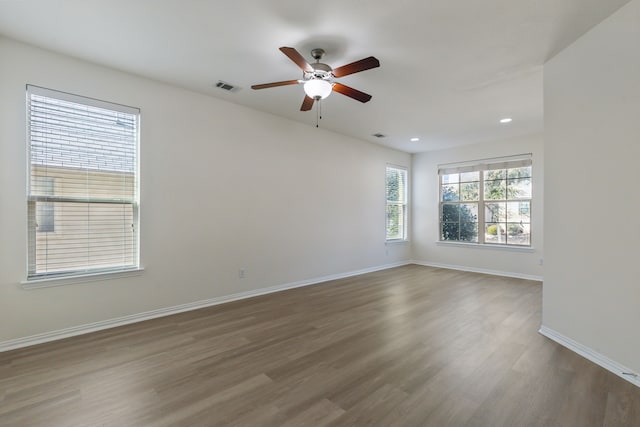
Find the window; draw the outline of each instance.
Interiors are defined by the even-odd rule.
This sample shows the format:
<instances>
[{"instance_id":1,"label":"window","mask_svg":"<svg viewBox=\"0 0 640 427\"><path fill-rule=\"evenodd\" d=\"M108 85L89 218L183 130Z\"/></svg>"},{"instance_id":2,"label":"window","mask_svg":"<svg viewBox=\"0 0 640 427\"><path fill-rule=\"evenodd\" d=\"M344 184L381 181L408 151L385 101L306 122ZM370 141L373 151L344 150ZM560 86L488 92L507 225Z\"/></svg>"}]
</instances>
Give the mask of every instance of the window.
<instances>
[{"instance_id":1,"label":"window","mask_svg":"<svg viewBox=\"0 0 640 427\"><path fill-rule=\"evenodd\" d=\"M138 198L137 157L139 110L132 108L33 86L27 86L28 152L28 279L73 275L106 271L119 271L138 267Z\"/></svg>"},{"instance_id":2,"label":"window","mask_svg":"<svg viewBox=\"0 0 640 427\"><path fill-rule=\"evenodd\" d=\"M386 240L407 240L407 170L403 168L388 166L386 170Z\"/></svg>"},{"instance_id":3,"label":"window","mask_svg":"<svg viewBox=\"0 0 640 427\"><path fill-rule=\"evenodd\" d=\"M531 246L531 201L532 195L531 176L531 155L503 158L457 164L443 165L439 167L440 185L440 241L464 242L491 245Z\"/></svg>"},{"instance_id":4,"label":"window","mask_svg":"<svg viewBox=\"0 0 640 427\"><path fill-rule=\"evenodd\" d=\"M55 218L54 203L44 201L39 203L36 212L36 232L55 232ZM35 185L42 189L42 194L45 196L54 196L54 178L48 177L34 177L35 181Z\"/></svg>"}]
</instances>

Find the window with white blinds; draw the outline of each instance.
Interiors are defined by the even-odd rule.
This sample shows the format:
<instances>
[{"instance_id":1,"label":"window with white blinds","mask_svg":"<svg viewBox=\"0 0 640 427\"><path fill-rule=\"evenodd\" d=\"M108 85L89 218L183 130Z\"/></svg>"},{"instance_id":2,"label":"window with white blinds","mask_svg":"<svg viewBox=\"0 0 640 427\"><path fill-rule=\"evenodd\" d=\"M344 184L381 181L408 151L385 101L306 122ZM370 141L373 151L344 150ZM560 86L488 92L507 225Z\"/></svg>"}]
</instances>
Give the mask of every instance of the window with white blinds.
<instances>
[{"instance_id":1,"label":"window with white blinds","mask_svg":"<svg viewBox=\"0 0 640 427\"><path fill-rule=\"evenodd\" d=\"M32 280L42 278L134 269L139 267L138 220L138 141L139 113L138 109L28 85L27 90L28 155L28 279Z\"/></svg>"},{"instance_id":2,"label":"window with white blinds","mask_svg":"<svg viewBox=\"0 0 640 427\"><path fill-rule=\"evenodd\" d=\"M401 167L387 166L386 171L386 240L407 240L407 170Z\"/></svg>"}]
</instances>

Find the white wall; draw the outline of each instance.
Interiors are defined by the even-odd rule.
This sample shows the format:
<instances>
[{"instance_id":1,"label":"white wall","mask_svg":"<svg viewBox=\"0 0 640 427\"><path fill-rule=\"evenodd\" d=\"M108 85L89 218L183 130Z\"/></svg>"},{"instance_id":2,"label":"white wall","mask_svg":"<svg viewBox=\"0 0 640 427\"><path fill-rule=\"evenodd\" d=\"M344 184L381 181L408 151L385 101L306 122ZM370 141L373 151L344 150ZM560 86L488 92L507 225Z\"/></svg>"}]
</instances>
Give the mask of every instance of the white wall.
<instances>
[{"instance_id":1,"label":"white wall","mask_svg":"<svg viewBox=\"0 0 640 427\"><path fill-rule=\"evenodd\" d=\"M423 264L447 266L468 270L541 280L543 273L543 267L540 263L543 246L543 181L544 171L542 135L532 136L460 147L444 150L415 154L413 162L413 208L412 229L413 257L415 261ZM532 250L525 251L494 247L465 246L439 243L439 187L438 164L469 161L525 153L532 153L532 192Z\"/></svg>"},{"instance_id":2,"label":"white wall","mask_svg":"<svg viewBox=\"0 0 640 427\"><path fill-rule=\"evenodd\" d=\"M0 342L176 305L273 286L384 266L411 259L409 244L385 247L385 167L387 163L410 166L411 155L364 142L163 84L69 58L0 38L1 73L0 80ZM146 269L141 276L25 291L19 286L26 276L26 196L25 87L28 83L141 108L141 263ZM238 279L238 268L246 268L246 278Z\"/></svg>"},{"instance_id":3,"label":"white wall","mask_svg":"<svg viewBox=\"0 0 640 427\"><path fill-rule=\"evenodd\" d=\"M640 154L640 0L633 0L546 64L544 70L545 128L545 276L543 298L543 325L635 371L640 373L640 278L639 269L640 221L640 179L638 174Z\"/></svg>"}]
</instances>

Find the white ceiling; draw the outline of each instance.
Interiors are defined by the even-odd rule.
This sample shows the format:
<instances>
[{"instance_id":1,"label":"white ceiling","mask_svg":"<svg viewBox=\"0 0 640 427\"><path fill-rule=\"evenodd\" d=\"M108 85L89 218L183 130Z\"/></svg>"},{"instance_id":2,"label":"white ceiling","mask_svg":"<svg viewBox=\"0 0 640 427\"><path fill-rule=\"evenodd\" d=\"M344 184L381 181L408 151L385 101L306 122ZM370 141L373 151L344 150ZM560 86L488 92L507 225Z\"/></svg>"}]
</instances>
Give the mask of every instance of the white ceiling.
<instances>
[{"instance_id":1,"label":"white ceiling","mask_svg":"<svg viewBox=\"0 0 640 427\"><path fill-rule=\"evenodd\" d=\"M311 62L310 50L318 46L327 52L322 62L335 67L372 55L379 59L382 67L340 78L340 82L373 95L371 102L362 104L335 92L322 103L322 128L414 153L540 132L543 126L542 71L543 63L630 0L406 0L332 1L249 0L229 1L181 0L60 0L54 1L0 0L0 34L52 50L169 83L308 124L314 132L316 111L299 112L304 93L299 84L256 91L249 89L254 84L301 78L300 69L277 49L282 46L293 46ZM231 93L213 87L219 79L239 87ZM503 126L497 122L504 117L513 117L513 122ZM379 140L370 135L379 132L387 136ZM420 142L409 142L410 137L420 137Z\"/></svg>"}]
</instances>

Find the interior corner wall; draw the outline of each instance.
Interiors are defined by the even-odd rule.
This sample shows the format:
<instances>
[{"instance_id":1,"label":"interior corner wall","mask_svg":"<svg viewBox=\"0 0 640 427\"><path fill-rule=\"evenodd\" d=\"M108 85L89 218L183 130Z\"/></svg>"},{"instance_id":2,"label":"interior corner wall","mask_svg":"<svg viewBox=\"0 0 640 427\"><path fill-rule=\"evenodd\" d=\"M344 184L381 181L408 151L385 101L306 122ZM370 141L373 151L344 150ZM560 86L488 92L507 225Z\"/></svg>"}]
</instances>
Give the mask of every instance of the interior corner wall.
<instances>
[{"instance_id":1,"label":"interior corner wall","mask_svg":"<svg viewBox=\"0 0 640 427\"><path fill-rule=\"evenodd\" d=\"M543 151L544 145L542 135L530 136L458 147L446 150L426 152L414 155L413 164L413 184L412 248L414 261L421 264L456 268L464 270L541 280L543 276L543 222L544 160ZM477 160L518 154L532 153L532 248L528 251L512 250L500 247L482 247L439 243L439 186L438 165L442 164Z\"/></svg>"},{"instance_id":2,"label":"interior corner wall","mask_svg":"<svg viewBox=\"0 0 640 427\"><path fill-rule=\"evenodd\" d=\"M548 328L636 372L640 372L640 282L638 264L640 197L638 171L640 150L640 0L633 0L549 61L544 68L545 148L545 276L543 292L543 326Z\"/></svg>"},{"instance_id":3,"label":"interior corner wall","mask_svg":"<svg viewBox=\"0 0 640 427\"><path fill-rule=\"evenodd\" d=\"M410 167L411 155L257 111L225 101L42 50L0 37L1 74L0 79L0 342L219 297L398 264L411 260L409 244L385 246L385 167L389 163ZM31 84L141 108L141 263L145 270L140 276L24 291L19 283L26 279L26 145L25 84ZM245 269L245 278L238 278L240 268Z\"/></svg>"}]
</instances>

